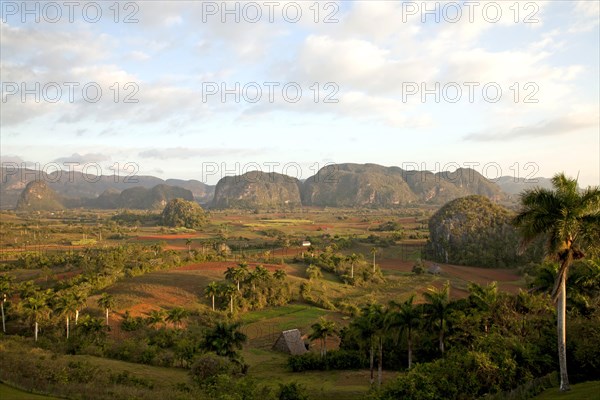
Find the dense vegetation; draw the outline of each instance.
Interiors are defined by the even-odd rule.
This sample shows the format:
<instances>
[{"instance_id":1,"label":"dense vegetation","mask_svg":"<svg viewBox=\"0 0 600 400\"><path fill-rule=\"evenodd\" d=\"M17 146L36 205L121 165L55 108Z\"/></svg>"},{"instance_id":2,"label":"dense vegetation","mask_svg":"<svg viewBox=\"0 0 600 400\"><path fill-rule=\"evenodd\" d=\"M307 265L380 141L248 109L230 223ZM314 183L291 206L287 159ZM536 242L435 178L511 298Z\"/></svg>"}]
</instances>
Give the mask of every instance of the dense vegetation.
<instances>
[{"instance_id":1,"label":"dense vegetation","mask_svg":"<svg viewBox=\"0 0 600 400\"><path fill-rule=\"evenodd\" d=\"M429 222L429 230L430 234L427 246L427 255L438 262L489 267L514 267L534 261L539 262L544 255L540 245L533 246L525 254L519 254L519 243L520 239L517 231L510 221L514 215L508 210L481 196L469 196L454 200L446 204L432 216Z\"/></svg>"},{"instance_id":2,"label":"dense vegetation","mask_svg":"<svg viewBox=\"0 0 600 400\"><path fill-rule=\"evenodd\" d=\"M198 204L192 201L187 201L183 199L177 198L169 201L165 206L161 215L161 222L164 226L175 227L184 227L190 229L195 229L200 228L205 221L206 218L202 209Z\"/></svg>"},{"instance_id":3,"label":"dense vegetation","mask_svg":"<svg viewBox=\"0 0 600 400\"><path fill-rule=\"evenodd\" d=\"M3 333L0 337L1 364L0 379L19 388L71 398L116 399L140 398L223 399L432 399L511 398L502 393L517 389L527 397L556 384L558 367L556 317L552 294L560 278L565 276L566 358L572 383L596 378L600 373L600 272L597 241L571 241L571 256L560 256L566 247L546 248L545 262L529 262L528 255L513 259L519 269L507 270L444 266L440 275L429 273L432 262L423 250L430 208L339 210L303 210L297 214L212 211L209 218L196 203L173 199L161 214L137 211L101 212L80 210L55 213L3 214L0 289ZM461 241L462 257L477 256L477 247L484 261L497 257L506 264L477 264L489 266L510 264L492 238L516 249L521 237L509 223L515 215L479 197L470 197L445 206L445 217L470 240L481 240L477 246ZM298 328L305 344L310 343L307 354L290 356L271 349L282 331ZM584 226L583 233L596 232L597 225L556 224L560 226ZM577 219L595 210L594 205L572 215ZM568 274L562 273L568 260Z\"/></svg>"}]
</instances>

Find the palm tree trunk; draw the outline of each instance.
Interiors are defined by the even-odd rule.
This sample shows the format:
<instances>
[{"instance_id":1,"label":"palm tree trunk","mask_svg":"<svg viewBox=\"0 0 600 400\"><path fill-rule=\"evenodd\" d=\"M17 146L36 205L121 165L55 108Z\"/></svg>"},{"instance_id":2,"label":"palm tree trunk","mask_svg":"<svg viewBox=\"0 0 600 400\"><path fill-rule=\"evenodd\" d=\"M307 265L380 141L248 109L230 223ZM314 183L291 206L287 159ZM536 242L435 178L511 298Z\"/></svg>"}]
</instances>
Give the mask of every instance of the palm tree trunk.
<instances>
[{"instance_id":1,"label":"palm tree trunk","mask_svg":"<svg viewBox=\"0 0 600 400\"><path fill-rule=\"evenodd\" d=\"M66 319L66 338L69 339L69 317L67 314Z\"/></svg>"},{"instance_id":2,"label":"palm tree trunk","mask_svg":"<svg viewBox=\"0 0 600 400\"><path fill-rule=\"evenodd\" d=\"M233 294L230 298L230 310L232 314L233 312Z\"/></svg>"},{"instance_id":3,"label":"palm tree trunk","mask_svg":"<svg viewBox=\"0 0 600 400\"><path fill-rule=\"evenodd\" d=\"M412 339L411 332L409 329L408 334L408 368L410 371L412 364Z\"/></svg>"},{"instance_id":4,"label":"palm tree trunk","mask_svg":"<svg viewBox=\"0 0 600 400\"><path fill-rule=\"evenodd\" d=\"M372 387L374 383L374 347L371 339L370 352L370 386Z\"/></svg>"},{"instance_id":5,"label":"palm tree trunk","mask_svg":"<svg viewBox=\"0 0 600 400\"><path fill-rule=\"evenodd\" d=\"M79 310L77 309L75 312L75 325L77 325L78 321L79 314Z\"/></svg>"},{"instance_id":6,"label":"palm tree trunk","mask_svg":"<svg viewBox=\"0 0 600 400\"><path fill-rule=\"evenodd\" d=\"M2 320L2 328L4 333L6 332L5 323L4 305L4 301L1 301L0 304Z\"/></svg>"},{"instance_id":7,"label":"palm tree trunk","mask_svg":"<svg viewBox=\"0 0 600 400\"><path fill-rule=\"evenodd\" d=\"M212 299L212 310L215 311L215 297L213 294Z\"/></svg>"},{"instance_id":8,"label":"palm tree trunk","mask_svg":"<svg viewBox=\"0 0 600 400\"><path fill-rule=\"evenodd\" d=\"M36 343L38 339L38 323L39 322L35 321L34 328L34 336Z\"/></svg>"},{"instance_id":9,"label":"palm tree trunk","mask_svg":"<svg viewBox=\"0 0 600 400\"><path fill-rule=\"evenodd\" d=\"M108 327L109 323L109 310L110 309L106 308L106 324Z\"/></svg>"},{"instance_id":10,"label":"palm tree trunk","mask_svg":"<svg viewBox=\"0 0 600 400\"><path fill-rule=\"evenodd\" d=\"M382 381L382 370L383 350L383 340L381 336L379 339L379 346L378 367L378 389L382 388L381 387Z\"/></svg>"},{"instance_id":11,"label":"palm tree trunk","mask_svg":"<svg viewBox=\"0 0 600 400\"><path fill-rule=\"evenodd\" d=\"M373 273L375 273L376 268L375 257L375 253L373 253Z\"/></svg>"},{"instance_id":12,"label":"palm tree trunk","mask_svg":"<svg viewBox=\"0 0 600 400\"><path fill-rule=\"evenodd\" d=\"M354 278L354 263L352 263L351 266L351 278Z\"/></svg>"},{"instance_id":13,"label":"palm tree trunk","mask_svg":"<svg viewBox=\"0 0 600 400\"><path fill-rule=\"evenodd\" d=\"M566 351L566 274L563 274L561 278L557 307L557 324L558 346L560 373L560 391L566 391L570 390L567 372Z\"/></svg>"}]
</instances>

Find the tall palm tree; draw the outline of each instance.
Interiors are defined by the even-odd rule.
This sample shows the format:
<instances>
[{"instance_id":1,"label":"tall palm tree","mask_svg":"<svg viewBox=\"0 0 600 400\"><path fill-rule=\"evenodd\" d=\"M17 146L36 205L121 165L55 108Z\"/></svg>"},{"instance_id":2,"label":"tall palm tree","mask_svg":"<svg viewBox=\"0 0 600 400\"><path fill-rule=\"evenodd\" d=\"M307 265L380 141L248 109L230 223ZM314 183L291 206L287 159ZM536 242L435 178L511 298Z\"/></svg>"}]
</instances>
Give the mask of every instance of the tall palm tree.
<instances>
[{"instance_id":1,"label":"tall palm tree","mask_svg":"<svg viewBox=\"0 0 600 400\"><path fill-rule=\"evenodd\" d=\"M359 256L357 254L353 253L352 254L346 257L346 261L351 263L351 278L354 278L354 269L355 263L359 260Z\"/></svg>"},{"instance_id":2,"label":"tall palm tree","mask_svg":"<svg viewBox=\"0 0 600 400\"><path fill-rule=\"evenodd\" d=\"M373 257L373 273L375 273L376 269L376 255L378 251L378 249L376 247L372 247L370 250L371 253Z\"/></svg>"},{"instance_id":3,"label":"tall palm tree","mask_svg":"<svg viewBox=\"0 0 600 400\"><path fill-rule=\"evenodd\" d=\"M70 329L70 316L76 312L78 306L76 300L71 292L64 292L59 294L56 303L56 307L55 311L59 314L64 315L65 319L66 327L66 339L69 339Z\"/></svg>"},{"instance_id":4,"label":"tall palm tree","mask_svg":"<svg viewBox=\"0 0 600 400\"><path fill-rule=\"evenodd\" d=\"M178 329L181 325L181 322L187 317L188 313L184 308L180 307L175 307L167 312L166 322L167 321L173 323L174 327Z\"/></svg>"},{"instance_id":5,"label":"tall palm tree","mask_svg":"<svg viewBox=\"0 0 600 400\"><path fill-rule=\"evenodd\" d=\"M415 295L413 293L407 300L402 303L398 303L394 301L390 301L390 306L397 310L389 314L389 321L388 321L390 328L399 328L400 332L406 331L407 335L408 359L408 369L411 369L412 365L412 334L418 325L421 315L421 311L419 307L414 304Z\"/></svg>"},{"instance_id":6,"label":"tall palm tree","mask_svg":"<svg viewBox=\"0 0 600 400\"><path fill-rule=\"evenodd\" d=\"M39 324L40 319L49 314L50 310L48 303L48 299L49 293L47 292L38 291L25 299L23 306L28 314L32 320L34 324L34 338L37 343L38 338Z\"/></svg>"},{"instance_id":7,"label":"tall palm tree","mask_svg":"<svg viewBox=\"0 0 600 400\"><path fill-rule=\"evenodd\" d=\"M423 293L424 298L428 302L423 306L428 316L431 323L437 324L438 332L439 348L442 355L443 355L445 350L444 343L445 326L447 322L447 317L450 310L450 301L449 297L450 291L449 281L441 288L430 287L427 292Z\"/></svg>"},{"instance_id":8,"label":"tall palm tree","mask_svg":"<svg viewBox=\"0 0 600 400\"><path fill-rule=\"evenodd\" d=\"M244 280L248 273L247 264L242 263L235 267L228 267L224 274L226 279L231 281L235 283L237 287L238 293L240 290L240 282ZM246 267L242 267L243 264Z\"/></svg>"},{"instance_id":9,"label":"tall palm tree","mask_svg":"<svg viewBox=\"0 0 600 400\"><path fill-rule=\"evenodd\" d=\"M326 342L328 336L332 336L337 334L335 322L328 320L324 317L321 317L318 322L314 323L311 327L312 331L308 338L311 340L320 340L320 353L323 358L327 353L327 346Z\"/></svg>"},{"instance_id":10,"label":"tall palm tree","mask_svg":"<svg viewBox=\"0 0 600 400\"><path fill-rule=\"evenodd\" d=\"M220 290L221 295L225 297L229 300L230 308L230 312L233 313L234 307L234 298L237 292L236 288L234 285L228 284L221 287Z\"/></svg>"},{"instance_id":11,"label":"tall palm tree","mask_svg":"<svg viewBox=\"0 0 600 400\"><path fill-rule=\"evenodd\" d=\"M232 323L228 322L218 322L215 327L207 331L204 336L202 347L207 350L215 352L218 355L233 358L237 357L237 350L241 349L247 338L245 334L239 331L241 324L240 322L236 322Z\"/></svg>"},{"instance_id":12,"label":"tall palm tree","mask_svg":"<svg viewBox=\"0 0 600 400\"><path fill-rule=\"evenodd\" d=\"M206 287L204 292L206 296L212 299L212 310L215 311L215 298L220 292L220 286L217 282L213 281Z\"/></svg>"},{"instance_id":13,"label":"tall palm tree","mask_svg":"<svg viewBox=\"0 0 600 400\"><path fill-rule=\"evenodd\" d=\"M113 296L107 293L103 293L99 299L98 300L98 306L104 309L105 309L105 313L106 325L109 326L109 310L113 309L115 305L115 300Z\"/></svg>"},{"instance_id":14,"label":"tall palm tree","mask_svg":"<svg viewBox=\"0 0 600 400\"><path fill-rule=\"evenodd\" d=\"M384 326L385 314L383 308L380 304L372 303L361 307L360 314L350 325L351 332L356 336L360 343L368 348L370 364L370 383L372 387L375 381L374 374L374 364L376 345L378 345L380 354L379 363L382 364L383 343L383 339L382 335ZM380 382L381 380L381 372L380 375Z\"/></svg>"},{"instance_id":15,"label":"tall palm tree","mask_svg":"<svg viewBox=\"0 0 600 400\"><path fill-rule=\"evenodd\" d=\"M5 334L6 330L5 321L5 316L4 305L7 300L11 290L13 278L12 276L4 275L0 275L0 305L2 321L2 329Z\"/></svg>"},{"instance_id":16,"label":"tall palm tree","mask_svg":"<svg viewBox=\"0 0 600 400\"><path fill-rule=\"evenodd\" d=\"M77 325L79 317L80 310L85 306L89 293L89 289L81 284L80 286L76 286L72 288L71 293L72 296L76 305L75 312L75 325Z\"/></svg>"},{"instance_id":17,"label":"tall palm tree","mask_svg":"<svg viewBox=\"0 0 600 400\"><path fill-rule=\"evenodd\" d=\"M527 190L520 195L521 209L514 221L522 237L522 249L541 236L546 240L545 250L548 257L553 260L557 261L560 265L551 295L557 307L557 324L559 361L561 380L560 391L570 390L567 371L566 352L566 281L569 269L573 261L584 258L586 251L598 251L598 243L600 243L600 189L596 187L590 187L583 191L579 191L577 180L566 177L563 172L552 177L553 190L538 188Z\"/></svg>"}]
</instances>

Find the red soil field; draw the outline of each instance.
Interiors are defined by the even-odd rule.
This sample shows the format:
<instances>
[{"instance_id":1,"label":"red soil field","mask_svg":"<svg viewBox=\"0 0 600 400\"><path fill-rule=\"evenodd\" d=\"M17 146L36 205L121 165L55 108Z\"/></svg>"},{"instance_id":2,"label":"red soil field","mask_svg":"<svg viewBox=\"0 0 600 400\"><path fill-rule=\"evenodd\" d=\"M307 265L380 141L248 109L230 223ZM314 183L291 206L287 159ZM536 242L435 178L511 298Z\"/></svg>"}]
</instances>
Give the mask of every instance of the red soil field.
<instances>
[{"instance_id":1,"label":"red soil field","mask_svg":"<svg viewBox=\"0 0 600 400\"><path fill-rule=\"evenodd\" d=\"M460 279L465 281L472 282L482 285L486 285L494 281L498 282L499 288L504 291L512 293L517 293L520 288L518 283L521 278L515 270L507 269L498 269L475 267L462 266L440 263L434 263L441 267L442 271L440 277L451 277ZM378 263L383 270L392 270L406 272L411 272L415 261L402 261L394 259L381 259ZM462 289L454 288L454 296L465 297L468 293ZM433 263L426 260L424 268L429 268Z\"/></svg>"}]
</instances>

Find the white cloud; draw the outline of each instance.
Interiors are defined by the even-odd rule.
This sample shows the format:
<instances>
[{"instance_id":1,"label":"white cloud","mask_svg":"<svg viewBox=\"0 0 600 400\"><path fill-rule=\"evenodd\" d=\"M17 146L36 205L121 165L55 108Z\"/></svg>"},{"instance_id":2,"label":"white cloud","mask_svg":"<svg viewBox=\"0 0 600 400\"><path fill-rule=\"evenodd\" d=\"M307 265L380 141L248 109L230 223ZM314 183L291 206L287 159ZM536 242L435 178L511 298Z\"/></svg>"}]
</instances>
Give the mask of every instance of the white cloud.
<instances>
[{"instance_id":1,"label":"white cloud","mask_svg":"<svg viewBox=\"0 0 600 400\"><path fill-rule=\"evenodd\" d=\"M570 33L588 32L597 28L600 23L600 2L594 1L579 0L579 1L574 2L575 6L573 10L573 13L575 17L575 23L572 24L568 31Z\"/></svg>"},{"instance_id":2,"label":"white cloud","mask_svg":"<svg viewBox=\"0 0 600 400\"><path fill-rule=\"evenodd\" d=\"M548 118L526 126L514 126L508 129L504 128L496 128L495 130L470 134L465 136L465 140L484 141L493 141L514 140L528 137L541 138L545 138L549 136L564 135L571 135L579 133L583 131L600 131L600 127L599 123L597 110L593 110L593 106L582 106L572 111L552 118Z\"/></svg>"},{"instance_id":3,"label":"white cloud","mask_svg":"<svg viewBox=\"0 0 600 400\"><path fill-rule=\"evenodd\" d=\"M142 51L134 51L129 54L129 58L135 61L146 61L150 59L151 57L146 53Z\"/></svg>"}]
</instances>

